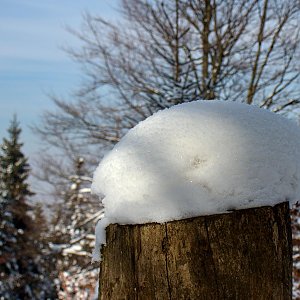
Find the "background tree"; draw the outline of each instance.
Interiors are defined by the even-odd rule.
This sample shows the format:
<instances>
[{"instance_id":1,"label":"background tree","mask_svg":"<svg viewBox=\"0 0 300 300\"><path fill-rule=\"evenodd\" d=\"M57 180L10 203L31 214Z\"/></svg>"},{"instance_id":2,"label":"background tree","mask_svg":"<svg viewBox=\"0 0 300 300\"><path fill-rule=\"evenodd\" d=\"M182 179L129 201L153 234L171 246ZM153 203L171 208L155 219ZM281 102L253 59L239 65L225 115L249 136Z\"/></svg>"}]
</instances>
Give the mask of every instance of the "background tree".
<instances>
[{"instance_id":1,"label":"background tree","mask_svg":"<svg viewBox=\"0 0 300 300\"><path fill-rule=\"evenodd\" d=\"M83 42L80 50L68 49L69 54L82 65L85 80L80 88L74 95L72 101L66 101L52 95L57 110L44 113L42 125L35 128L47 145L51 145L56 149L55 156L43 154L42 172L36 175L41 179L50 183L61 191L65 190L72 167L72 161L81 156L85 159L88 177L102 155L116 143L131 128L139 122L159 110L177 104L202 99L213 99L237 101L257 105L277 111L285 111L298 107L299 97L299 47L300 43L299 30L300 4L295 0L282 1L266 0L229 0L225 1L207 0L171 1L121 0L121 17L118 22L109 22L100 17L86 14L82 31L69 30Z\"/></svg>"},{"instance_id":2,"label":"background tree","mask_svg":"<svg viewBox=\"0 0 300 300\"><path fill-rule=\"evenodd\" d=\"M43 273L42 267L40 263L40 256L38 256L38 244L37 235L34 220L30 214L33 210L26 200L34 194L30 190L27 181L30 170L27 159L21 151L22 143L18 142L21 131L15 116L8 130L9 135L8 139L4 138L1 148L0 163L0 214L1 218L0 227L0 293L1 299L45 299L52 295L53 290L50 283L47 279L47 275Z\"/></svg>"},{"instance_id":3,"label":"background tree","mask_svg":"<svg viewBox=\"0 0 300 300\"><path fill-rule=\"evenodd\" d=\"M123 20L118 23L110 23L99 17L86 15L82 32L73 32L83 43L81 51L69 50L70 54L83 65L87 79L78 93L76 101L71 103L54 99L61 111L57 114L51 113L46 114L45 124L41 132L47 133L46 138L55 145L55 141L59 141L60 147L62 138L67 143L76 138L88 139L93 141L114 143L130 128L142 119L161 109L180 103L201 99L218 99L254 103L277 110L292 101L299 101L299 93L295 87L299 82L299 69L296 62L299 56L299 5L297 1L263 1L253 0L201 1L197 0L181 1L171 1L121 0Z\"/></svg>"},{"instance_id":4,"label":"background tree","mask_svg":"<svg viewBox=\"0 0 300 300\"><path fill-rule=\"evenodd\" d=\"M95 244L94 230L96 223L103 214L102 209L97 198L91 196L90 186L92 179L84 175L84 159L78 158L74 163L74 175L69 176L69 188L64 195L64 201L54 207L54 217L51 223L50 232L48 240L55 263L58 282L57 286L59 299L93 299L99 271L97 264L91 265L92 252Z\"/></svg>"}]
</instances>

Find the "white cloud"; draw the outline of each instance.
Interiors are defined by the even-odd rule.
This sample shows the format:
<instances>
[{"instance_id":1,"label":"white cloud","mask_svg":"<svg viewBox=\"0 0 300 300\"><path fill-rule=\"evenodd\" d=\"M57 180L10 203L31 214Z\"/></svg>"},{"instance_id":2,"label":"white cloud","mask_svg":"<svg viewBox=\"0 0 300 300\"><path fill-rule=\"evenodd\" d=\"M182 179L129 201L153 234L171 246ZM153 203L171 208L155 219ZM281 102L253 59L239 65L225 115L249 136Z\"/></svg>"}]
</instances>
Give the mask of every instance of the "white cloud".
<instances>
[{"instance_id":1,"label":"white cloud","mask_svg":"<svg viewBox=\"0 0 300 300\"><path fill-rule=\"evenodd\" d=\"M82 14L84 10L93 9L93 12L97 11L101 14L110 9L110 5L117 2L113 0L109 5L107 1L94 0L89 2L81 0L75 2L70 0L59 1L57 0L9 0L5 0L1 7L0 18L0 39L1 43L0 52L0 64L3 59L11 58L37 60L59 61L68 59L66 54L60 48L64 46L76 46L80 42L75 38L65 29L67 25L77 29L82 21Z\"/></svg>"},{"instance_id":2,"label":"white cloud","mask_svg":"<svg viewBox=\"0 0 300 300\"><path fill-rule=\"evenodd\" d=\"M4 58L44 59L47 60L61 60L66 58L66 54L59 48L64 44L69 43L73 45L77 43L75 39L64 29L61 22L53 20L45 20L42 22L38 22L35 20L17 20L8 18L0 21L0 40L2 41L2 45L0 48L0 60Z\"/></svg>"}]
</instances>

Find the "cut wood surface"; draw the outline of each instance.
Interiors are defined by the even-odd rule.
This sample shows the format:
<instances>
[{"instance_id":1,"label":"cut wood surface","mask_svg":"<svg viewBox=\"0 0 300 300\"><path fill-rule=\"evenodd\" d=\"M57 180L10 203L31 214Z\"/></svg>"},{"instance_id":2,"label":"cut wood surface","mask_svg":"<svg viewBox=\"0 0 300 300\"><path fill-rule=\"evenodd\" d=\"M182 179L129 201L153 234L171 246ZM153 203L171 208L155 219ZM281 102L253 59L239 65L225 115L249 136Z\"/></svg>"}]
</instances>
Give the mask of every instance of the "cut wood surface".
<instances>
[{"instance_id":1,"label":"cut wood surface","mask_svg":"<svg viewBox=\"0 0 300 300\"><path fill-rule=\"evenodd\" d=\"M111 300L118 299L138 299L142 300L153 299L198 299L239 299L243 300L250 299L258 300L263 299L292 299L292 256L291 233L289 206L286 201L273 207L263 207L234 211L230 213L208 216L204 216L159 224L155 223L136 225L122 225L112 224L107 229L107 245L102 248L102 259L100 270L99 299Z\"/></svg>"}]
</instances>

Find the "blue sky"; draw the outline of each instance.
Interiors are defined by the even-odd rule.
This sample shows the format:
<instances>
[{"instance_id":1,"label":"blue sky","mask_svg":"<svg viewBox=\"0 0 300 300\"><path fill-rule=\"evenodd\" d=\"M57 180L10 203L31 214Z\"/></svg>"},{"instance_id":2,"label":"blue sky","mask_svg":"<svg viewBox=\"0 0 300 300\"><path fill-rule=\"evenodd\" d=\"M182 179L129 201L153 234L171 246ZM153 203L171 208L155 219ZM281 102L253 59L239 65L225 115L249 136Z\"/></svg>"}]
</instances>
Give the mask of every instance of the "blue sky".
<instances>
[{"instance_id":1,"label":"blue sky","mask_svg":"<svg viewBox=\"0 0 300 300\"><path fill-rule=\"evenodd\" d=\"M80 42L64 29L67 25L79 30L82 20L82 14L86 11L111 19L116 16L115 9L119 0L0 0L0 109L0 139L7 135L6 131L13 114L16 113L23 129L22 140L25 144L24 149L25 154L30 157L37 151L39 142L38 138L34 136L29 127L34 123L39 122L42 113L45 109L49 109L53 106L46 94L53 92L58 95L67 96L80 81L81 75L79 67L61 48L68 46L76 47Z\"/></svg>"}]
</instances>

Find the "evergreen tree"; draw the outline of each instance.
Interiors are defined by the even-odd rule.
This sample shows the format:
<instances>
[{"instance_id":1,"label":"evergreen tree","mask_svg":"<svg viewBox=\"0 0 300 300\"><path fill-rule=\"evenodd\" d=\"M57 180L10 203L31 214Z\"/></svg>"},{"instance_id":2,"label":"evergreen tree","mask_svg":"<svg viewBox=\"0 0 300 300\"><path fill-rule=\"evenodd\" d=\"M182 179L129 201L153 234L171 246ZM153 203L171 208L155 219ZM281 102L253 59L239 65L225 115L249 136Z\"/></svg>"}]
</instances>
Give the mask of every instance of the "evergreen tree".
<instances>
[{"instance_id":1,"label":"evergreen tree","mask_svg":"<svg viewBox=\"0 0 300 300\"><path fill-rule=\"evenodd\" d=\"M58 283L59 299L93 299L99 271L97 266L91 264L91 254L94 247L95 240L94 233L95 224L101 215L102 211L97 198L91 196L90 185L92 179L85 175L84 162L83 158L77 158L74 162L74 168L73 175L69 177L69 186L67 190L64 194L64 199L63 203L55 204L54 213L51 230L51 247L53 251L53 256L56 256L56 268L58 272Z\"/></svg>"},{"instance_id":2,"label":"evergreen tree","mask_svg":"<svg viewBox=\"0 0 300 300\"><path fill-rule=\"evenodd\" d=\"M9 137L3 139L3 143L1 147L0 162L0 263L0 299L45 299L49 297L51 293L50 283L45 279L40 265L38 253L38 243L34 219L32 217L32 209L27 201L29 196L33 195L29 188L27 181L29 176L30 168L26 158L21 150L23 144L19 142L21 130L17 121L16 117L14 117L8 130ZM49 285L45 288L45 282Z\"/></svg>"}]
</instances>

